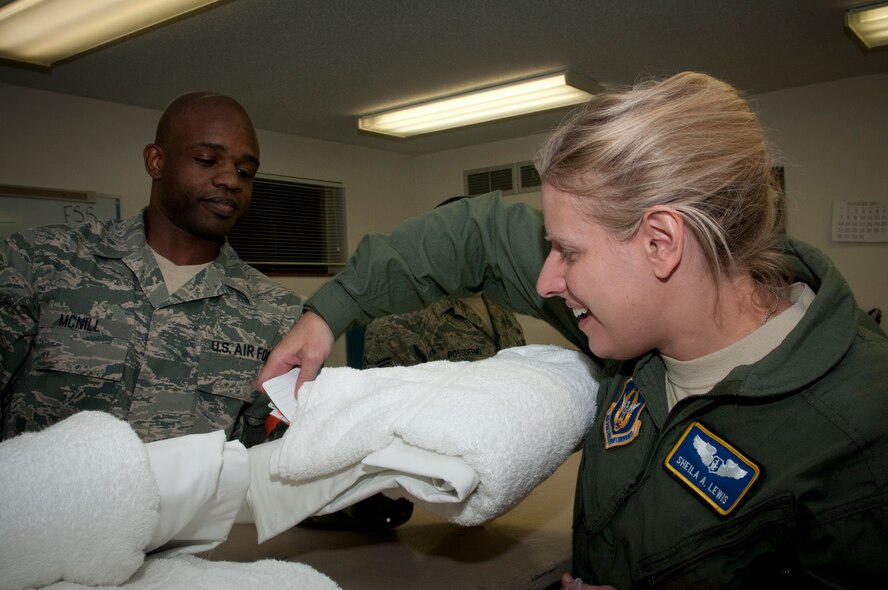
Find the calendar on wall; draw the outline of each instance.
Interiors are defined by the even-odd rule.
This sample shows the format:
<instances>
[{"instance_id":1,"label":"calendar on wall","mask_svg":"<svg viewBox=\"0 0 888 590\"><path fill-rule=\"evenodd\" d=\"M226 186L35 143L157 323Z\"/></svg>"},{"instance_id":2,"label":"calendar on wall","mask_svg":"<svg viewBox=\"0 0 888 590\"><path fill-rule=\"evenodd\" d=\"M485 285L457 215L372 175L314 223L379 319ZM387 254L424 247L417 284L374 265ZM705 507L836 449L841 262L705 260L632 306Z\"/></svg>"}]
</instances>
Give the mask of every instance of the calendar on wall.
<instances>
[{"instance_id":1,"label":"calendar on wall","mask_svg":"<svg viewBox=\"0 0 888 590\"><path fill-rule=\"evenodd\" d=\"M856 201L836 201L833 206L832 229L832 240L836 242L888 242L888 200L860 200Z\"/></svg>"}]
</instances>

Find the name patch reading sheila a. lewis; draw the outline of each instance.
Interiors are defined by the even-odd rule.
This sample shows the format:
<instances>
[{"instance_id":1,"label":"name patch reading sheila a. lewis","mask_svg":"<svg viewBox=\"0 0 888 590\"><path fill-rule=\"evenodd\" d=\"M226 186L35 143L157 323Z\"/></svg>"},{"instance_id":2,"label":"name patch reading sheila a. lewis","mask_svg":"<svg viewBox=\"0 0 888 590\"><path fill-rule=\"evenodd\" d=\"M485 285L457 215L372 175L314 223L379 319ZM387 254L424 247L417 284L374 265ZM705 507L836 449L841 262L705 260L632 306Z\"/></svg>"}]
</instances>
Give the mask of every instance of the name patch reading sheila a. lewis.
<instances>
[{"instance_id":1,"label":"name patch reading sheila a. lewis","mask_svg":"<svg viewBox=\"0 0 888 590\"><path fill-rule=\"evenodd\" d=\"M708 430L698 422L694 422L687 429L667 457L665 463L665 468L693 492L698 495L712 508L721 515L727 515L735 508L759 477L760 468L731 445Z\"/></svg>"}]
</instances>

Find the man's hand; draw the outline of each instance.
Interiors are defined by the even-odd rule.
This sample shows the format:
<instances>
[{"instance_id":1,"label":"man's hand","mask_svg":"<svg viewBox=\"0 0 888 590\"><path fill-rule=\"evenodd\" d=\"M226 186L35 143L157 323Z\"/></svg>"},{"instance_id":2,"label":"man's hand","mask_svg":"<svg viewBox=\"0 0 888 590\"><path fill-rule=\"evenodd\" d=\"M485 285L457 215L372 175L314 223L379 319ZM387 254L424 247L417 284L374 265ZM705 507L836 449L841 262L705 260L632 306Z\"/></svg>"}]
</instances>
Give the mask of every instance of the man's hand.
<instances>
[{"instance_id":1,"label":"man's hand","mask_svg":"<svg viewBox=\"0 0 888 590\"><path fill-rule=\"evenodd\" d=\"M297 366L301 367L294 391L294 396L304 382L314 381L321 367L332 352L334 336L326 322L315 313L307 311L297 322L287 335L273 349L258 378L258 386L263 392L262 383L287 372Z\"/></svg>"}]
</instances>

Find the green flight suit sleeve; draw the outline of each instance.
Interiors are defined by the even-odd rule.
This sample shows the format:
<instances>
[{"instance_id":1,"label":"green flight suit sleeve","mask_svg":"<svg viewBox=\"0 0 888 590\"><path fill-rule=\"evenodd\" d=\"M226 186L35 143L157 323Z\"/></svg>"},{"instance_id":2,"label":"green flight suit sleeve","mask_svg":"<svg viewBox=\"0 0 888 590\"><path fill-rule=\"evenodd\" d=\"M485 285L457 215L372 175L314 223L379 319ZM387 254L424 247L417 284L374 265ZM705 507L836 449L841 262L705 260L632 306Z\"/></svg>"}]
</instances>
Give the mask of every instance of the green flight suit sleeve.
<instances>
[{"instance_id":1,"label":"green flight suit sleeve","mask_svg":"<svg viewBox=\"0 0 888 590\"><path fill-rule=\"evenodd\" d=\"M458 201L405 221L390 235L370 233L359 243L346 269L324 286L309 300L307 308L322 316L336 335L355 324L364 324L381 315L417 310L449 294L460 297L481 290L492 300L513 311L546 320L582 350L587 350L587 341L578 328L571 312L560 298L545 299L535 292L536 278L549 251L540 211L523 204L506 204L498 192Z\"/></svg>"}]
</instances>

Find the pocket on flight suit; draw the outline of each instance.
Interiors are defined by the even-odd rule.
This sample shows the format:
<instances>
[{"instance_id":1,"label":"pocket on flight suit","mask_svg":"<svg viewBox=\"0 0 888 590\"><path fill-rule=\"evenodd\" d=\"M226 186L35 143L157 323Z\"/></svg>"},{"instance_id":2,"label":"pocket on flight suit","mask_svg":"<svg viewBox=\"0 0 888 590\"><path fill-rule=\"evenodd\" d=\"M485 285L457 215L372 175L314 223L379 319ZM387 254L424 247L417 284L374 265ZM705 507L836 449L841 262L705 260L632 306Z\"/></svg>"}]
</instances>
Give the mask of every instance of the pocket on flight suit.
<instances>
[{"instance_id":1,"label":"pocket on flight suit","mask_svg":"<svg viewBox=\"0 0 888 590\"><path fill-rule=\"evenodd\" d=\"M742 515L736 515L723 523L676 541L671 549L641 559L638 565L644 581L634 587L665 589L676 588L737 588L770 587L793 588L796 571L790 540L794 531L794 500L790 493L772 497L757 505L749 505Z\"/></svg>"},{"instance_id":2,"label":"pocket on flight suit","mask_svg":"<svg viewBox=\"0 0 888 590\"><path fill-rule=\"evenodd\" d=\"M129 323L73 313L65 310L51 309L41 313L38 333L35 337L32 356L34 368L41 371L55 371L110 381L119 381L123 378L127 353L133 328Z\"/></svg>"},{"instance_id":3,"label":"pocket on flight suit","mask_svg":"<svg viewBox=\"0 0 888 590\"><path fill-rule=\"evenodd\" d=\"M133 326L124 321L115 321L83 314L79 315L66 310L50 309L40 313L38 332L33 341L30 365L19 377L12 403L17 408L14 413L19 416L21 430L47 425L64 418L75 412L87 410L113 412L119 406L120 386L123 379Z\"/></svg>"}]
</instances>

